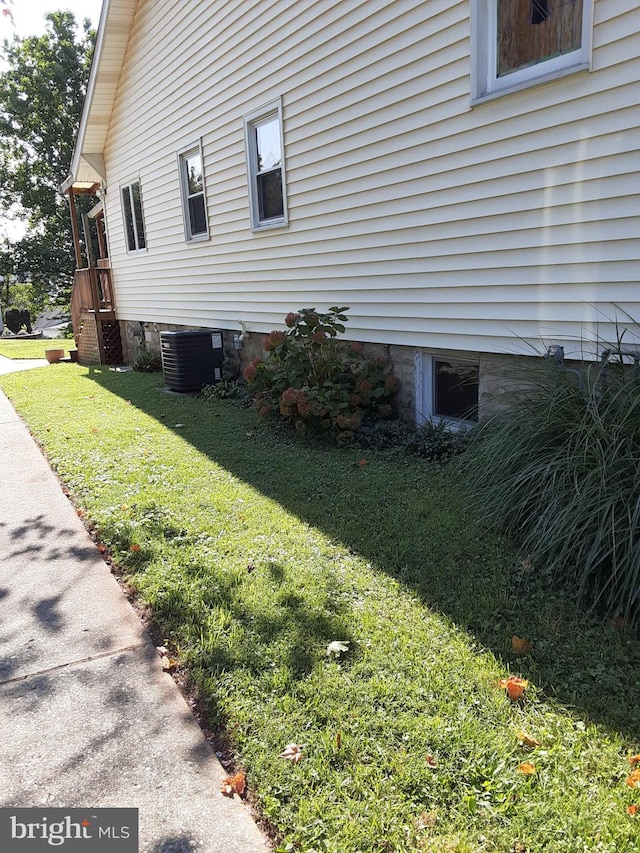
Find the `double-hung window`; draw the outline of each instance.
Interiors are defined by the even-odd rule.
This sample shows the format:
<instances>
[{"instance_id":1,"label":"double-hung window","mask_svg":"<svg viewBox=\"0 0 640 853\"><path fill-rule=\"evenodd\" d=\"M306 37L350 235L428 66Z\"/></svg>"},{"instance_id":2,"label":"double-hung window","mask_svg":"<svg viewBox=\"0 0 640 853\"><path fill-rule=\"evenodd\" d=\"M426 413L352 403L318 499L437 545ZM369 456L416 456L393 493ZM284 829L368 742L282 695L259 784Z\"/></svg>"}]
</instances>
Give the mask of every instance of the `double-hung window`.
<instances>
[{"instance_id":1,"label":"double-hung window","mask_svg":"<svg viewBox=\"0 0 640 853\"><path fill-rule=\"evenodd\" d=\"M593 0L471 0L472 24L472 43L474 54L472 88L472 99L478 99L520 89L589 67L590 59Z\"/></svg>"},{"instance_id":2,"label":"double-hung window","mask_svg":"<svg viewBox=\"0 0 640 853\"><path fill-rule=\"evenodd\" d=\"M140 182L137 180L121 187L121 194L127 251L131 253L147 249L143 215Z\"/></svg>"},{"instance_id":3,"label":"double-hung window","mask_svg":"<svg viewBox=\"0 0 640 853\"><path fill-rule=\"evenodd\" d=\"M178 153L178 163L182 200L186 241L208 239L208 229L204 181L202 151L200 143L190 148Z\"/></svg>"},{"instance_id":4,"label":"double-hung window","mask_svg":"<svg viewBox=\"0 0 640 853\"><path fill-rule=\"evenodd\" d=\"M251 224L252 229L258 230L287 224L287 214L281 105L279 100L244 118Z\"/></svg>"}]
</instances>

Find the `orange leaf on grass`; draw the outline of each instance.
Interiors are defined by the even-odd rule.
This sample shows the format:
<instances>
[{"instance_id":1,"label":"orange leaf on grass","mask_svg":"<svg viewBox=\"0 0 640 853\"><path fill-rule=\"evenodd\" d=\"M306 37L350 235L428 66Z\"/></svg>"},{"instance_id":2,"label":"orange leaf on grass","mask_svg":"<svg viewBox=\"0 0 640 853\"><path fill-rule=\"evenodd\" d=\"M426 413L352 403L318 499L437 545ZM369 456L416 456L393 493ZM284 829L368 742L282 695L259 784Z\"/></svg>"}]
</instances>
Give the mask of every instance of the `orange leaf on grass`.
<instances>
[{"instance_id":1,"label":"orange leaf on grass","mask_svg":"<svg viewBox=\"0 0 640 853\"><path fill-rule=\"evenodd\" d=\"M526 655L532 651L532 647L531 643L527 640L514 635L511 641L513 650L516 655Z\"/></svg>"},{"instance_id":2,"label":"orange leaf on grass","mask_svg":"<svg viewBox=\"0 0 640 853\"><path fill-rule=\"evenodd\" d=\"M141 550L141 546L138 544L135 544L131 545L129 550L133 552L138 552Z\"/></svg>"},{"instance_id":3,"label":"orange leaf on grass","mask_svg":"<svg viewBox=\"0 0 640 853\"><path fill-rule=\"evenodd\" d=\"M234 775L226 777L223 781L221 792L226 796L234 797L232 796L237 793L240 797L244 793L246 786L246 775L241 770Z\"/></svg>"},{"instance_id":4,"label":"orange leaf on grass","mask_svg":"<svg viewBox=\"0 0 640 853\"><path fill-rule=\"evenodd\" d=\"M515 701L523 696L525 691L528 686L528 681L517 676L512 676L506 679L500 679L498 686L505 689L510 699Z\"/></svg>"},{"instance_id":5,"label":"orange leaf on grass","mask_svg":"<svg viewBox=\"0 0 640 853\"><path fill-rule=\"evenodd\" d=\"M518 732L518 737L522 744L529 747L536 747L541 745L541 742L529 735L523 731Z\"/></svg>"},{"instance_id":6,"label":"orange leaf on grass","mask_svg":"<svg viewBox=\"0 0 640 853\"><path fill-rule=\"evenodd\" d=\"M162 667L165 672L173 672L178 665L178 661L174 658L165 654L161 658Z\"/></svg>"},{"instance_id":7,"label":"orange leaf on grass","mask_svg":"<svg viewBox=\"0 0 640 853\"><path fill-rule=\"evenodd\" d=\"M640 770L635 770L629 776L626 781L627 786L640 789Z\"/></svg>"},{"instance_id":8,"label":"orange leaf on grass","mask_svg":"<svg viewBox=\"0 0 640 853\"><path fill-rule=\"evenodd\" d=\"M628 758L628 762L633 766L640 763L640 755L633 755Z\"/></svg>"},{"instance_id":9,"label":"orange leaf on grass","mask_svg":"<svg viewBox=\"0 0 640 853\"><path fill-rule=\"evenodd\" d=\"M429 768L434 770L438 768L438 764L434 756L430 754L429 753L426 757L426 763Z\"/></svg>"},{"instance_id":10,"label":"orange leaf on grass","mask_svg":"<svg viewBox=\"0 0 640 853\"><path fill-rule=\"evenodd\" d=\"M518 767L519 772L526 775L530 775L535 774L536 770L535 765L530 762L522 762Z\"/></svg>"},{"instance_id":11,"label":"orange leaf on grass","mask_svg":"<svg viewBox=\"0 0 640 853\"><path fill-rule=\"evenodd\" d=\"M638 813L639 806L636 804L634 804L627 807L627 811L629 815L634 816Z\"/></svg>"}]
</instances>

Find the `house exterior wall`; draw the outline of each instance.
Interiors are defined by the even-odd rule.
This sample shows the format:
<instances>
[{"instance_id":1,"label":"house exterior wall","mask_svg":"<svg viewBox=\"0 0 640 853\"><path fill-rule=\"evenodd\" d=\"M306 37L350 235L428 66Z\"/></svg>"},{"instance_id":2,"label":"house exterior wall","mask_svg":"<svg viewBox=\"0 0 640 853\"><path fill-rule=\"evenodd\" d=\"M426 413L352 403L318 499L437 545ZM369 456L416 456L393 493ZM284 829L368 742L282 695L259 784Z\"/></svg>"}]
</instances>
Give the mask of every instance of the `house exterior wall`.
<instances>
[{"instance_id":1,"label":"house exterior wall","mask_svg":"<svg viewBox=\"0 0 640 853\"><path fill-rule=\"evenodd\" d=\"M640 157L638 32L640 14L636 0L594 0L593 70L470 106L470 4L448 0L275 0L267 5L250 0L172 4L138 0L105 151L107 178L106 214L118 311L121 320L240 330L240 321L257 334L281 327L286 312L302 307L349 306L348 337L366 342L473 353L521 355L544 350L548 342L564 344L567 355L587 354L589 341L615 339L615 319L638 318ZM242 117L277 98L282 100L289 226L258 233L250 229ZM202 141L210 240L185 243L176 152ZM148 250L126 254L119 186L140 179Z\"/></svg>"}]
</instances>

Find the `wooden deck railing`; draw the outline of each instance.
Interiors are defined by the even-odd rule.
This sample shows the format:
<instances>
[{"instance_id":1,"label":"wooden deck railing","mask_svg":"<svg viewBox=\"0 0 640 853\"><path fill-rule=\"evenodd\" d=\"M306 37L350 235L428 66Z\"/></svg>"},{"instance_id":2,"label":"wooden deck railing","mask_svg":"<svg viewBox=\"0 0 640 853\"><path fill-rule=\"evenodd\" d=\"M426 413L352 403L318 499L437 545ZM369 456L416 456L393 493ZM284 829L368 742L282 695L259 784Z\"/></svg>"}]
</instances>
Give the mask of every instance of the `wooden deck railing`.
<instances>
[{"instance_id":1,"label":"wooden deck railing","mask_svg":"<svg viewBox=\"0 0 640 853\"><path fill-rule=\"evenodd\" d=\"M73 330L76 337L79 333L82 314L88 311L102 315L104 319L109 319L108 315L113 314L115 309L110 267L104 266L75 270L71 300L71 313Z\"/></svg>"}]
</instances>

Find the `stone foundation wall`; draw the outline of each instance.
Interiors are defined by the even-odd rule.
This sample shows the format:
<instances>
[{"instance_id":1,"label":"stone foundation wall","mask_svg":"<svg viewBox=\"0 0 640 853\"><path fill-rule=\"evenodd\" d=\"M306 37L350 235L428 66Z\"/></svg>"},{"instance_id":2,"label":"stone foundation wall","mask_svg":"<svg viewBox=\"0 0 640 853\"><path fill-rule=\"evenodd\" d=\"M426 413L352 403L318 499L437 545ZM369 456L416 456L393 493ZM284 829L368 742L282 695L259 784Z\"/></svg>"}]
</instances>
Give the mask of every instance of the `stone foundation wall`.
<instances>
[{"instance_id":1,"label":"stone foundation wall","mask_svg":"<svg viewBox=\"0 0 640 853\"><path fill-rule=\"evenodd\" d=\"M479 406L479 417L481 421L506 410L514 399L515 394L525 389L527 384L527 377L533 366L540 360L526 356L511 356L495 354L480 354Z\"/></svg>"},{"instance_id":2,"label":"stone foundation wall","mask_svg":"<svg viewBox=\"0 0 640 853\"><path fill-rule=\"evenodd\" d=\"M479 419L483 420L507 408L516 390L521 389L526 385L527 372L536 359L532 357L489 354L478 355L479 367ZM416 360L423 351L413 347L390 344L365 343L365 354L372 357L380 356L389 360L399 381L398 404L400 416L410 422L416 419ZM235 347L234 338L240 334L240 330L222 330L224 354L223 378L229 380L240 378L245 366L262 355L265 334L256 332L245 333L240 350ZM138 354L144 349L161 353L161 331L177 331L189 328L202 328L166 324L130 321L122 321L121 326L125 340L130 363L134 362ZM451 352L441 353L434 349L429 351L432 355L447 358L455 357ZM458 357L470 359L470 355L461 352Z\"/></svg>"},{"instance_id":3,"label":"stone foundation wall","mask_svg":"<svg viewBox=\"0 0 640 853\"><path fill-rule=\"evenodd\" d=\"M133 364L140 353L146 350L161 354L161 332L168 331L183 331L188 329L203 328L199 326L189 326L139 321L120 321L126 343L129 364ZM223 370L223 378L229 380L239 378L244 364L244 357L241 363L241 353L234 346L234 336L240 334L239 331L221 330L223 335L223 351L224 355ZM265 336L260 336L261 341Z\"/></svg>"}]
</instances>

